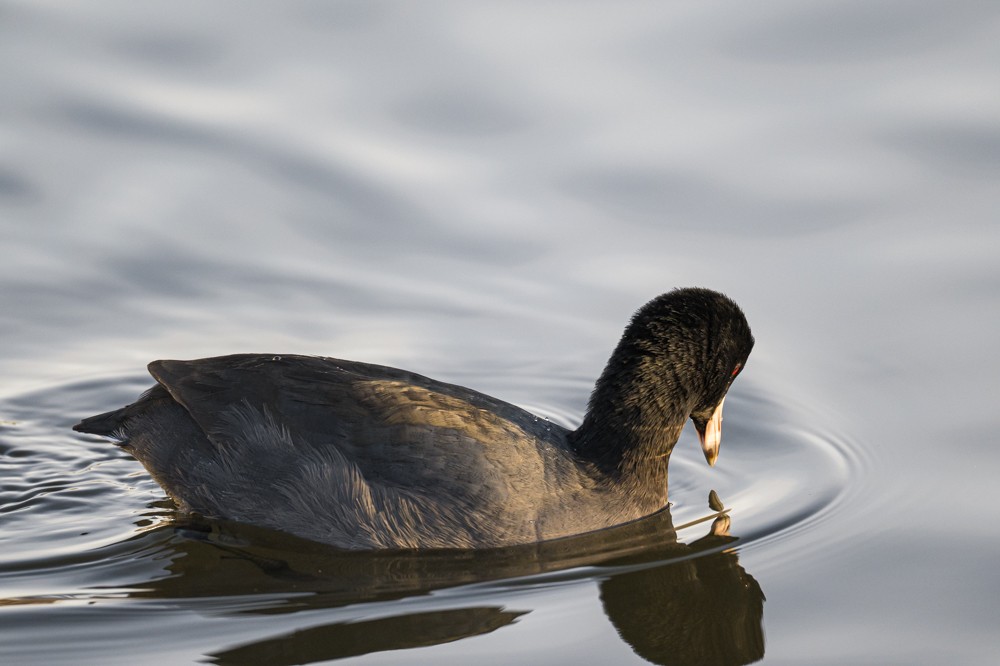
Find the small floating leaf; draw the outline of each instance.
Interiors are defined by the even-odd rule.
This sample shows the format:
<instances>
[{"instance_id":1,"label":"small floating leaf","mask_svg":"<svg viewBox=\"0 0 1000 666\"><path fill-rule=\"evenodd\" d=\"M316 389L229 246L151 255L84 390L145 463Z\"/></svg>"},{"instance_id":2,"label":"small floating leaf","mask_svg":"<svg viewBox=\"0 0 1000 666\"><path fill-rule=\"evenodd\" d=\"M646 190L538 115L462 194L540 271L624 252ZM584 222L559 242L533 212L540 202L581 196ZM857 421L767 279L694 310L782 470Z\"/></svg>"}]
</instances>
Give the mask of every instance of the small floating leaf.
<instances>
[{"instance_id":1,"label":"small floating leaf","mask_svg":"<svg viewBox=\"0 0 1000 666\"><path fill-rule=\"evenodd\" d=\"M709 492L708 503L710 508L715 511L722 511L725 507L718 495L714 489Z\"/></svg>"}]
</instances>

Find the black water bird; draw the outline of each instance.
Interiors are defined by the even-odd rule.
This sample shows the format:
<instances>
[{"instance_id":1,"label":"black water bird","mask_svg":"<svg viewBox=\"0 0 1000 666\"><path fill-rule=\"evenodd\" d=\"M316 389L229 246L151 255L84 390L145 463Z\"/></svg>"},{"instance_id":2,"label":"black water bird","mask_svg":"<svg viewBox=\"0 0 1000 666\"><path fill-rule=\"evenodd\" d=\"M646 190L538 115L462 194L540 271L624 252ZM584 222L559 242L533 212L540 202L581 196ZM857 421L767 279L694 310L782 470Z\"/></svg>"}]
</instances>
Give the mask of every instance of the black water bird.
<instances>
[{"instance_id":1,"label":"black water bird","mask_svg":"<svg viewBox=\"0 0 1000 666\"><path fill-rule=\"evenodd\" d=\"M294 355L242 354L189 361L156 360L147 367L158 383L129 406L82 420L74 430L110 437L141 462L183 511L263 526L346 549L489 548L544 541L625 523L657 512L667 505L667 461L688 417L695 423L709 465L719 456L723 399L753 347L753 338L742 310L725 295L702 288L675 289L654 299L636 312L593 390L582 425L572 432L515 406L472 390L390 367L336 359Z\"/></svg>"}]
</instances>

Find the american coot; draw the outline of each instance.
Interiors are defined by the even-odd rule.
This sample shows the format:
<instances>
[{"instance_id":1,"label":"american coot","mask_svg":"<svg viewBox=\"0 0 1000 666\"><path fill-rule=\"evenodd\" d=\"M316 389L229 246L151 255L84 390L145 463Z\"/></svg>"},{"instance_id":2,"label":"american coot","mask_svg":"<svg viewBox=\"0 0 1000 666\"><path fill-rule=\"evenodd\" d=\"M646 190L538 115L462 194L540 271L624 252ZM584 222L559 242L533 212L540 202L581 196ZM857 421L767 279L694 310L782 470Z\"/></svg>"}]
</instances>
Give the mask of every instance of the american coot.
<instances>
[{"instance_id":1,"label":"american coot","mask_svg":"<svg viewBox=\"0 0 1000 666\"><path fill-rule=\"evenodd\" d=\"M650 301L634 315L594 389L582 425L572 432L508 403L471 390L398 369L352 361L295 355L243 354L189 361L156 360L147 367L158 383L128 407L82 420L74 430L111 437L139 460L182 509L213 517L260 525L348 549L415 548L488 548L536 542L597 530L647 516L667 506L667 461L688 416L694 422L710 465L719 453L723 398L751 352L753 338L743 313L732 300L714 291L694 288L673 290Z\"/></svg>"}]
</instances>

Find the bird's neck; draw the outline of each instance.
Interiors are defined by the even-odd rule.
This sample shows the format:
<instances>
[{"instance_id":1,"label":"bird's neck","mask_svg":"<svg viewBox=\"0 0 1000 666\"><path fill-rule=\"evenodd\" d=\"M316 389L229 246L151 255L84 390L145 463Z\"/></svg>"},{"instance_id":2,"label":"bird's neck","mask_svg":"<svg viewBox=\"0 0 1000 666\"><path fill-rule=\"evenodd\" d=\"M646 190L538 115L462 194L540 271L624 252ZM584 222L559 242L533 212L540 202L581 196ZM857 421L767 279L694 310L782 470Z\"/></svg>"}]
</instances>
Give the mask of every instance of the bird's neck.
<instances>
[{"instance_id":1,"label":"bird's neck","mask_svg":"<svg viewBox=\"0 0 1000 666\"><path fill-rule=\"evenodd\" d=\"M617 485L631 487L634 491L647 496L652 503L666 504L667 469L669 457L690 413L693 402L692 391L682 385L677 375L645 358L626 353L620 348L611 358L592 394L586 417L580 427L572 433L571 442L578 456L605 475L614 479Z\"/></svg>"}]
</instances>

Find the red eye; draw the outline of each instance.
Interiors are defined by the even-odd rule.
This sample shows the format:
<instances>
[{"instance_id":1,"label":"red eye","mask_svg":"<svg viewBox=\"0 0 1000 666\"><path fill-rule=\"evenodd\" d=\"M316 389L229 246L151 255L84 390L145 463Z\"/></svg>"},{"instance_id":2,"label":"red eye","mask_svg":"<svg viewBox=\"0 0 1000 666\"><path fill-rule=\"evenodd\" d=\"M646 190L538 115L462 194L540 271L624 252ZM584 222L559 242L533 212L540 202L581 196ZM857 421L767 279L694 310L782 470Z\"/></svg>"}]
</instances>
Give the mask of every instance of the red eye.
<instances>
[{"instance_id":1,"label":"red eye","mask_svg":"<svg viewBox=\"0 0 1000 666\"><path fill-rule=\"evenodd\" d=\"M733 378L739 373L742 368L742 364L738 363L734 368L732 372L731 377Z\"/></svg>"}]
</instances>

